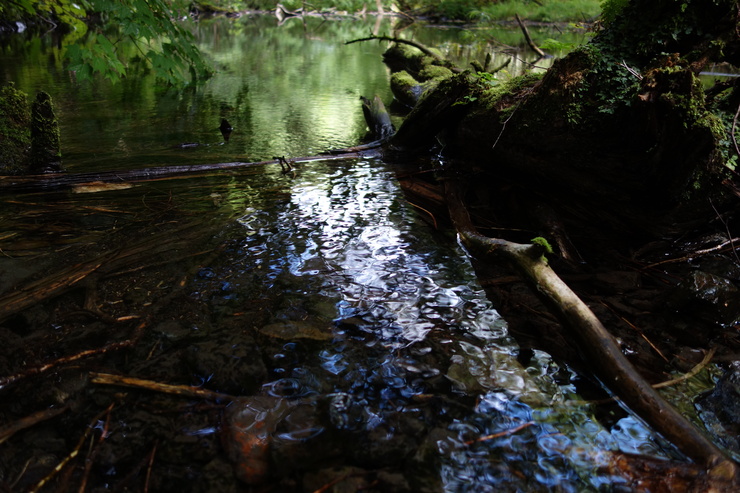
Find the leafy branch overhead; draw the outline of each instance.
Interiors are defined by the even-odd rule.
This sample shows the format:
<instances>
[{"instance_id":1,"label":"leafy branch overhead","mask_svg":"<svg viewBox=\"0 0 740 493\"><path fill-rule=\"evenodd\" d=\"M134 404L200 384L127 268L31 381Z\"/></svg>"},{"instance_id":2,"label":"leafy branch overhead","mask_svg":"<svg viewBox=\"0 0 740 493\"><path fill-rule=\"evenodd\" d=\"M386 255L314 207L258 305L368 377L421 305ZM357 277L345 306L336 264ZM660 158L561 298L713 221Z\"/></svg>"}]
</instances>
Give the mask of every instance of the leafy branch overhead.
<instances>
[{"instance_id":1,"label":"leafy branch overhead","mask_svg":"<svg viewBox=\"0 0 740 493\"><path fill-rule=\"evenodd\" d=\"M98 75L115 82L134 71L151 70L159 79L171 84L193 83L210 75L210 67L194 43L194 37L187 22L188 3L182 0L85 0L78 2L63 0L51 5L41 0L19 0L10 7L0 8L0 17L20 16L36 23L40 22L65 28L71 32L64 40L67 44L65 54L68 63L67 68L74 73L78 80L89 80Z\"/></svg>"}]
</instances>

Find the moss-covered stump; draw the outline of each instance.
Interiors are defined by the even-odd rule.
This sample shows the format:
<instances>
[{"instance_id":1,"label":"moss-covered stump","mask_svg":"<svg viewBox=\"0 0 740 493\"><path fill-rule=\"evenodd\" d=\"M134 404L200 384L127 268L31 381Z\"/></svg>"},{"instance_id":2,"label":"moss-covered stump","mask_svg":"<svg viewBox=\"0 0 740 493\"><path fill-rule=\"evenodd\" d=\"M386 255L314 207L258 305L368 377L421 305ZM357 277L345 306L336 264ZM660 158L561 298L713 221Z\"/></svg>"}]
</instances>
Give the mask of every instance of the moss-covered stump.
<instances>
[{"instance_id":1,"label":"moss-covered stump","mask_svg":"<svg viewBox=\"0 0 740 493\"><path fill-rule=\"evenodd\" d=\"M18 174L24 171L30 148L30 136L28 131L30 123L30 111L26 93L16 90L12 82L0 88L0 174Z\"/></svg>"},{"instance_id":2,"label":"moss-covered stump","mask_svg":"<svg viewBox=\"0 0 740 493\"><path fill-rule=\"evenodd\" d=\"M54 172L61 171L61 159L59 126L53 108L52 98L48 93L41 91L32 105L31 128L31 148L30 171L34 173Z\"/></svg>"},{"instance_id":3,"label":"moss-covered stump","mask_svg":"<svg viewBox=\"0 0 740 493\"><path fill-rule=\"evenodd\" d=\"M14 88L14 84L10 83L0 89L0 174L9 175L27 173L36 174L61 170L60 133L50 94L43 92L39 92L35 101L30 105L26 94Z\"/></svg>"}]
</instances>

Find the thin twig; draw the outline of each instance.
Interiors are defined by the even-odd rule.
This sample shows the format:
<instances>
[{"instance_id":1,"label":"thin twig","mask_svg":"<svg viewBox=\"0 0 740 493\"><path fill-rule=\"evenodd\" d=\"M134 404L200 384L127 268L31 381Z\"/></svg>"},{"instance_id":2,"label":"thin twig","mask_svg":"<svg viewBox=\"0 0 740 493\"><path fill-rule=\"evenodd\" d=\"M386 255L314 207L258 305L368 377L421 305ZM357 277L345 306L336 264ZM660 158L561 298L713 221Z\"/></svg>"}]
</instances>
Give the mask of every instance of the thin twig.
<instances>
[{"instance_id":1,"label":"thin twig","mask_svg":"<svg viewBox=\"0 0 740 493\"><path fill-rule=\"evenodd\" d=\"M736 237L725 241L713 247L692 252L690 255L677 258L669 259L665 260L645 266L645 270L651 268L665 264L681 262L692 260L692 259L705 254L710 253L724 249L727 245L731 245L734 251L734 242L740 242L740 237Z\"/></svg>"},{"instance_id":2,"label":"thin twig","mask_svg":"<svg viewBox=\"0 0 740 493\"><path fill-rule=\"evenodd\" d=\"M77 446L63 459L59 462L49 474L38 482L35 486L30 489L28 493L35 493L39 491L60 472L63 470L66 465L78 455L85 442L94 429L95 425L104 415L109 414L114 404L111 405L93 418L87 428L85 432L78 442Z\"/></svg>"},{"instance_id":3,"label":"thin twig","mask_svg":"<svg viewBox=\"0 0 740 493\"><path fill-rule=\"evenodd\" d=\"M104 373L90 372L89 374L91 383L130 387L194 398L200 398L210 400L233 400L237 397L192 386L167 384L149 380Z\"/></svg>"},{"instance_id":4,"label":"thin twig","mask_svg":"<svg viewBox=\"0 0 740 493\"><path fill-rule=\"evenodd\" d=\"M671 386L687 380L691 378L697 374L705 367L709 364L713 357L716 352L716 348L712 347L707 353L702 360L702 361L695 366L687 373L677 378L655 384L653 386L655 389Z\"/></svg>"},{"instance_id":5,"label":"thin twig","mask_svg":"<svg viewBox=\"0 0 740 493\"><path fill-rule=\"evenodd\" d=\"M104 354L111 351L133 347L136 343L142 332L144 327L148 326L148 321L144 320L135 329L133 337L123 341L111 343L100 348L90 349L82 351L73 355L63 357L36 367L29 368L22 372L5 377L0 377L0 391L21 380L29 377L44 373L61 365L77 361L92 356Z\"/></svg>"},{"instance_id":6,"label":"thin twig","mask_svg":"<svg viewBox=\"0 0 740 493\"><path fill-rule=\"evenodd\" d=\"M740 258L737 253L735 249L734 242L728 225L714 205L712 200L709 198L709 202L717 217L724 226L728 237L732 245L732 250L735 257L738 262L740 262Z\"/></svg>"},{"instance_id":7,"label":"thin twig","mask_svg":"<svg viewBox=\"0 0 740 493\"><path fill-rule=\"evenodd\" d=\"M669 362L668 358L664 355L660 349L655 346L646 336L643 331L617 312L614 308L605 302L604 301L600 301L601 304L609 309L624 322L634 330L638 332L640 335L650 346L665 362Z\"/></svg>"},{"instance_id":8,"label":"thin twig","mask_svg":"<svg viewBox=\"0 0 740 493\"><path fill-rule=\"evenodd\" d=\"M30 427L38 423L52 418L64 412L69 409L69 405L66 404L62 407L42 410L20 419L10 424L0 427L0 444L1 444L11 437L17 432Z\"/></svg>"},{"instance_id":9,"label":"thin twig","mask_svg":"<svg viewBox=\"0 0 740 493\"><path fill-rule=\"evenodd\" d=\"M143 492L148 493L149 489L149 485L150 481L152 468L157 448L157 442L155 442L149 457L145 478L145 482Z\"/></svg>"},{"instance_id":10,"label":"thin twig","mask_svg":"<svg viewBox=\"0 0 740 493\"><path fill-rule=\"evenodd\" d=\"M438 227L437 221L433 213L419 205L409 201L408 203L412 206L421 210L422 211L427 213L431 218L433 222L433 226L435 230L439 228Z\"/></svg>"},{"instance_id":11,"label":"thin twig","mask_svg":"<svg viewBox=\"0 0 740 493\"><path fill-rule=\"evenodd\" d=\"M464 442L465 445L469 446L475 443L480 442L486 441L497 438L510 435L518 432L526 428L535 424L536 423L529 421L531 422L526 422L513 428L509 429L493 434L485 436L472 440Z\"/></svg>"}]
</instances>

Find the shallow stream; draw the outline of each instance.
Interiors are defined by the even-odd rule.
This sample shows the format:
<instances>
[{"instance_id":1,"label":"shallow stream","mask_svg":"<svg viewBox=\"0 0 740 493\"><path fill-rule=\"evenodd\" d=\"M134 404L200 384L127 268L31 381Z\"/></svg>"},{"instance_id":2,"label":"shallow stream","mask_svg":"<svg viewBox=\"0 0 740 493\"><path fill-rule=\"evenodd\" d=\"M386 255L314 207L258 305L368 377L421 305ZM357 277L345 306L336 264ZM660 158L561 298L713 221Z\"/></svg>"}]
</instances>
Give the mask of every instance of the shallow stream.
<instances>
[{"instance_id":1,"label":"shallow stream","mask_svg":"<svg viewBox=\"0 0 740 493\"><path fill-rule=\"evenodd\" d=\"M94 423L92 437L77 451L95 464L89 470L74 461L53 481L73 486L84 480L97 491L112 488L159 491L552 491L630 490L632 486L615 474L617 452L669 457L676 453L633 417L617 418L615 427L605 429L576 391L576 375L539 350L523 366L506 324L486 298L465 255L450 232L434 231L405 199L395 179L395 167L374 157L304 163L285 175L276 163L186 178L102 186L91 184L51 193L4 194L0 223L0 296L39 280L98 258L103 264L88 281L0 322L0 375L24 375L2 388L1 421L10 423L42 409L66 407L65 412L12 435L0 448L0 481L24 491L51 474ZM264 160L276 155L303 156L358 143L366 132L357 98L377 94L389 103L388 77L379 43L341 44L367 34L376 21L292 20L278 27L272 17L203 20L198 27L198 42L223 67L213 80L190 92L156 87L150 79L124 80L120 85L76 85L63 75L55 47L30 43L4 47L0 74L25 91L49 90L60 111L66 170L80 172L185 164ZM90 380L89 371L126 375L160 383L196 386L237 398L200 401L147 390L101 385ZM465 41L461 30L430 30L417 34L427 44L440 44L460 56L486 49ZM123 340L136 340L134 348L107 351L33 375L22 374L47 362ZM235 127L227 143L217 130L222 117Z\"/></svg>"}]
</instances>

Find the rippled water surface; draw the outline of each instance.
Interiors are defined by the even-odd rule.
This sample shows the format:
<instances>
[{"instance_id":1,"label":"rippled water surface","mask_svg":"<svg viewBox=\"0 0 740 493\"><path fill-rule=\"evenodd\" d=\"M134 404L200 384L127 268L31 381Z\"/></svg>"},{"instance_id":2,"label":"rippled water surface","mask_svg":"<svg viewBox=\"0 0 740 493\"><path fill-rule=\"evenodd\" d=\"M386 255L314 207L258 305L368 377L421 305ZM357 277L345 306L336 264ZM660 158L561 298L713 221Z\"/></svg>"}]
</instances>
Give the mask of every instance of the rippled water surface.
<instances>
[{"instance_id":1,"label":"rippled water surface","mask_svg":"<svg viewBox=\"0 0 740 493\"><path fill-rule=\"evenodd\" d=\"M274 164L188 178L128 184L115 190L75 189L43 194L5 195L0 241L4 292L10 292L43 270L72 261L102 245L118 248L172 230L165 242L176 243L177 272L188 301L157 313L155 341L142 364L117 362L116 370L157 379L183 381L182 375L167 374L168 367L187 368L185 381L232 394L246 387L231 382L221 363L208 363L192 349L204 347L204 338L222 342L218 349L235 361L263 360L265 371L253 392L260 399L234 402L225 412L229 419L272 424L269 480L279 488L300 471L344 463L367 470L392 470L405 476L410 491L599 491L620 480L608 473L612 454L618 450L663 456L671 452L634 418L623 418L611 432L600 426L576 392L573 373L539 351L523 366L517 359L519 349L473 275L473 270L451 233L433 230L403 198L391 166L373 158L305 163L286 175ZM223 65L222 75L191 93L137 88L134 80L97 94L95 88L78 89L56 80L70 172L155 165L263 159L274 155L303 155L356 143L365 131L357 103L358 95L387 94L387 76L377 43L344 47L341 42L366 32L367 25L353 24L308 30L301 25L274 27L274 20L244 19L229 25L224 19L200 26L199 42ZM174 432L194 437L210 437L226 426L215 417ZM170 279L149 285L141 290L165 296L179 285ZM237 130L226 144L216 130L221 117L228 117ZM27 88L43 83L47 76L17 69ZM136 299L110 290L105 301L111 309ZM245 337L255 342L251 353L232 356ZM202 144L187 151L178 146L182 141Z\"/></svg>"}]
</instances>

